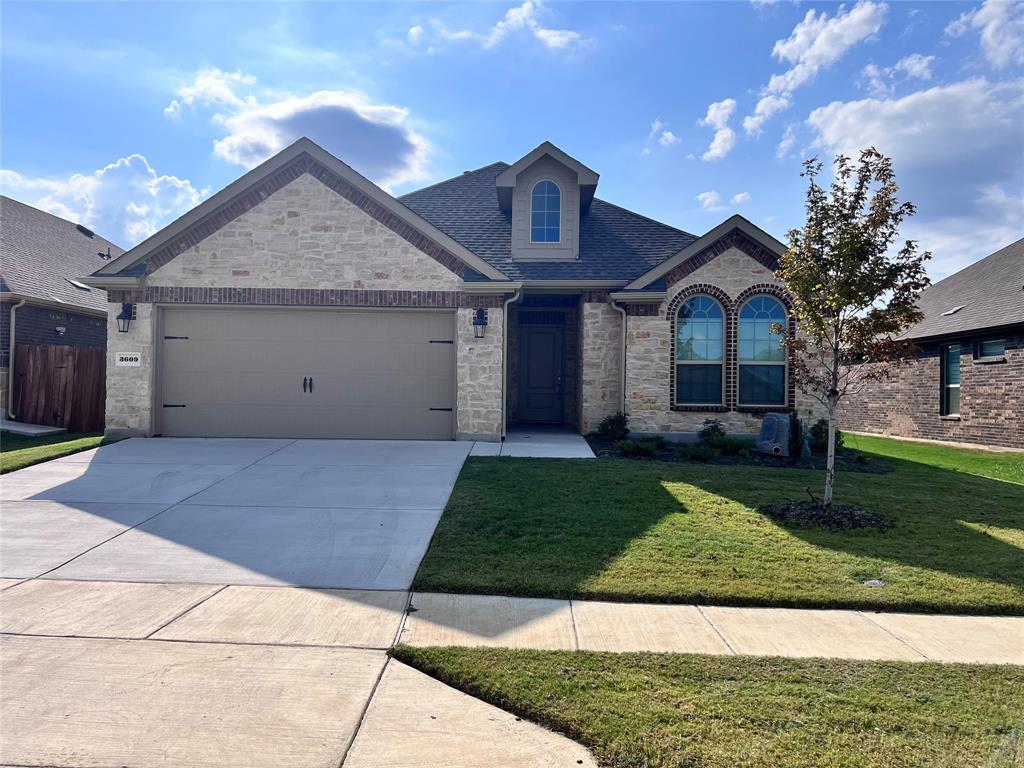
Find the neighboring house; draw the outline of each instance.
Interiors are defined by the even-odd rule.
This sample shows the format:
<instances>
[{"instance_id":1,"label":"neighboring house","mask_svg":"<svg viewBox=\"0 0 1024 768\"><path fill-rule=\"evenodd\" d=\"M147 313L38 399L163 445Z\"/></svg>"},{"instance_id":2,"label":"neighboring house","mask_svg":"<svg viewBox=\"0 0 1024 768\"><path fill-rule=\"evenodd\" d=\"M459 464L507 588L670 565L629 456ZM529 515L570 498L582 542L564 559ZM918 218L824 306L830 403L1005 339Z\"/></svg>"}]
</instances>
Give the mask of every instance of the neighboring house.
<instances>
[{"instance_id":1,"label":"neighboring house","mask_svg":"<svg viewBox=\"0 0 1024 768\"><path fill-rule=\"evenodd\" d=\"M19 371L13 366L15 347L105 348L106 344L107 298L104 291L81 282L82 278L123 253L122 249L86 228L7 197L0 197L0 379L2 383L2 406L5 416L10 412L16 390L11 381L18 380L30 391L43 391L46 383L29 377L49 376L51 372L38 369ZM65 406L48 407L46 423L63 420ZM102 409L102 391L95 395ZM15 410L11 416L21 418Z\"/></svg>"},{"instance_id":2,"label":"neighboring house","mask_svg":"<svg viewBox=\"0 0 1024 768\"><path fill-rule=\"evenodd\" d=\"M968 442L996 446L1024 448L1024 238L925 289L918 303L925 318L904 333L920 350L914 362L893 372L889 379L872 383L843 402L842 425L851 430L906 437Z\"/></svg>"},{"instance_id":3,"label":"neighboring house","mask_svg":"<svg viewBox=\"0 0 1024 768\"><path fill-rule=\"evenodd\" d=\"M785 246L738 215L699 237L596 198L598 174L547 142L513 164L496 163L398 198L392 197L309 140L303 138L88 278L110 294L107 429L114 434L471 439L500 440L512 424L549 424L590 432L608 415L625 409L637 433L694 433L707 418L720 418L731 432L755 433L763 412L811 408L797 392L771 324L786 321L788 299L772 273Z\"/></svg>"}]
</instances>

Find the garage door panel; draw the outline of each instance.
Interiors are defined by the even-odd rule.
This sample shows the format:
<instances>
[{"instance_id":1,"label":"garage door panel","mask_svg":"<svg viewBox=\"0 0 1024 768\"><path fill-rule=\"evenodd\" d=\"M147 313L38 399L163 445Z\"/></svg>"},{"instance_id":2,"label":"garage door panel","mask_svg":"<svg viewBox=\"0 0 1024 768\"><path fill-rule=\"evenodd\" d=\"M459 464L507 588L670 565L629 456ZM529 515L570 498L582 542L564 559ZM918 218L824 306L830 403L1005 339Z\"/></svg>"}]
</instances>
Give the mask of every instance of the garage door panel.
<instances>
[{"instance_id":1,"label":"garage door panel","mask_svg":"<svg viewBox=\"0 0 1024 768\"><path fill-rule=\"evenodd\" d=\"M455 347L453 312L172 308L163 310L161 321L159 418L161 434L185 436L406 438L449 439L453 436ZM313 391L303 391L303 378L313 377Z\"/></svg>"}]
</instances>

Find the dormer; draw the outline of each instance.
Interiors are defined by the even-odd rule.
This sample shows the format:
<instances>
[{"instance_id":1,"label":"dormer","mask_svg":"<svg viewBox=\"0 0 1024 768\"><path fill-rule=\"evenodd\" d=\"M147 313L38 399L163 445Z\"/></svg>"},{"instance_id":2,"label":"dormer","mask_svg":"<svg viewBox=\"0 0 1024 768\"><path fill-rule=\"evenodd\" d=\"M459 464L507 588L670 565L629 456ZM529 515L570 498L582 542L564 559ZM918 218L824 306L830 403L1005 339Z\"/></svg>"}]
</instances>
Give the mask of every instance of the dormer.
<instances>
[{"instance_id":1,"label":"dormer","mask_svg":"<svg viewBox=\"0 0 1024 768\"><path fill-rule=\"evenodd\" d=\"M512 259L519 260L563 261L577 259L579 254L580 217L587 212L593 199L599 178L598 174L548 142L544 142L499 175L496 180L498 202L502 211L512 214Z\"/></svg>"}]
</instances>

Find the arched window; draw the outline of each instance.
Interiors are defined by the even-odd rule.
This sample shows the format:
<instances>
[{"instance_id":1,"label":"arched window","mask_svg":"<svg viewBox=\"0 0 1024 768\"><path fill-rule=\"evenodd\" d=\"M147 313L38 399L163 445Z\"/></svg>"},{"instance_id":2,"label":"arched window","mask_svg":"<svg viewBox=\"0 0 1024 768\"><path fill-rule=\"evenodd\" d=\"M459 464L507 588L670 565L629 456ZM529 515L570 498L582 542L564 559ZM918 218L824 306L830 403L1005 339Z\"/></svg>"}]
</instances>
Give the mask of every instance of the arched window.
<instances>
[{"instance_id":1,"label":"arched window","mask_svg":"<svg viewBox=\"0 0 1024 768\"><path fill-rule=\"evenodd\" d=\"M676 375L675 400L677 405L721 405L724 400L724 313L720 304L709 296L697 295L684 301L678 311L676 321L676 351L675 355Z\"/></svg>"},{"instance_id":2,"label":"arched window","mask_svg":"<svg viewBox=\"0 0 1024 768\"><path fill-rule=\"evenodd\" d=\"M561 193L558 186L550 180L543 180L536 183L532 190L531 203L531 242L538 243L560 243L560 235Z\"/></svg>"},{"instance_id":3,"label":"arched window","mask_svg":"<svg viewBox=\"0 0 1024 768\"><path fill-rule=\"evenodd\" d=\"M740 405L786 405L786 350L782 345L783 336L772 331L776 323L786 328L787 316L784 307L778 300L770 296L754 296L744 304L739 313L738 386L738 401Z\"/></svg>"}]
</instances>

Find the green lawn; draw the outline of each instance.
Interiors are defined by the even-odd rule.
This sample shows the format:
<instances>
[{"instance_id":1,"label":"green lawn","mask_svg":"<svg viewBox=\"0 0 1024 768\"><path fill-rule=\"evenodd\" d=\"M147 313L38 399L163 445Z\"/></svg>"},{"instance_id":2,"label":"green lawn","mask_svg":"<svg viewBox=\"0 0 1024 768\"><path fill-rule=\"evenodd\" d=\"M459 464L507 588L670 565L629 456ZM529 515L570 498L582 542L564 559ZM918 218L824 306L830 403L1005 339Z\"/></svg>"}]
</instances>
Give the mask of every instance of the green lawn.
<instances>
[{"instance_id":1,"label":"green lawn","mask_svg":"<svg viewBox=\"0 0 1024 768\"><path fill-rule=\"evenodd\" d=\"M845 472L837 477L836 499L887 515L895 524L891 529L835 532L820 529L782 528L754 510L759 504L805 498L808 485L819 494L823 472L785 468L621 460L551 460L474 457L467 461L414 583L417 590L716 604L876 608L880 609L1024 614L1024 484L1016 454L993 454L850 436L863 450L886 454L892 473ZM867 579L885 580L880 589L863 585Z\"/></svg>"},{"instance_id":2,"label":"green lawn","mask_svg":"<svg viewBox=\"0 0 1024 768\"><path fill-rule=\"evenodd\" d=\"M95 447L103 441L102 434L66 433L42 437L19 436L3 430L0 434L0 474L5 473Z\"/></svg>"},{"instance_id":3,"label":"green lawn","mask_svg":"<svg viewBox=\"0 0 1024 768\"><path fill-rule=\"evenodd\" d=\"M609 768L823 768L832 766L846 768L1008 768L1024 765L1024 667L702 656L674 654L617 654L397 646L392 655L457 688L576 739L592 749L600 764Z\"/></svg>"}]
</instances>

